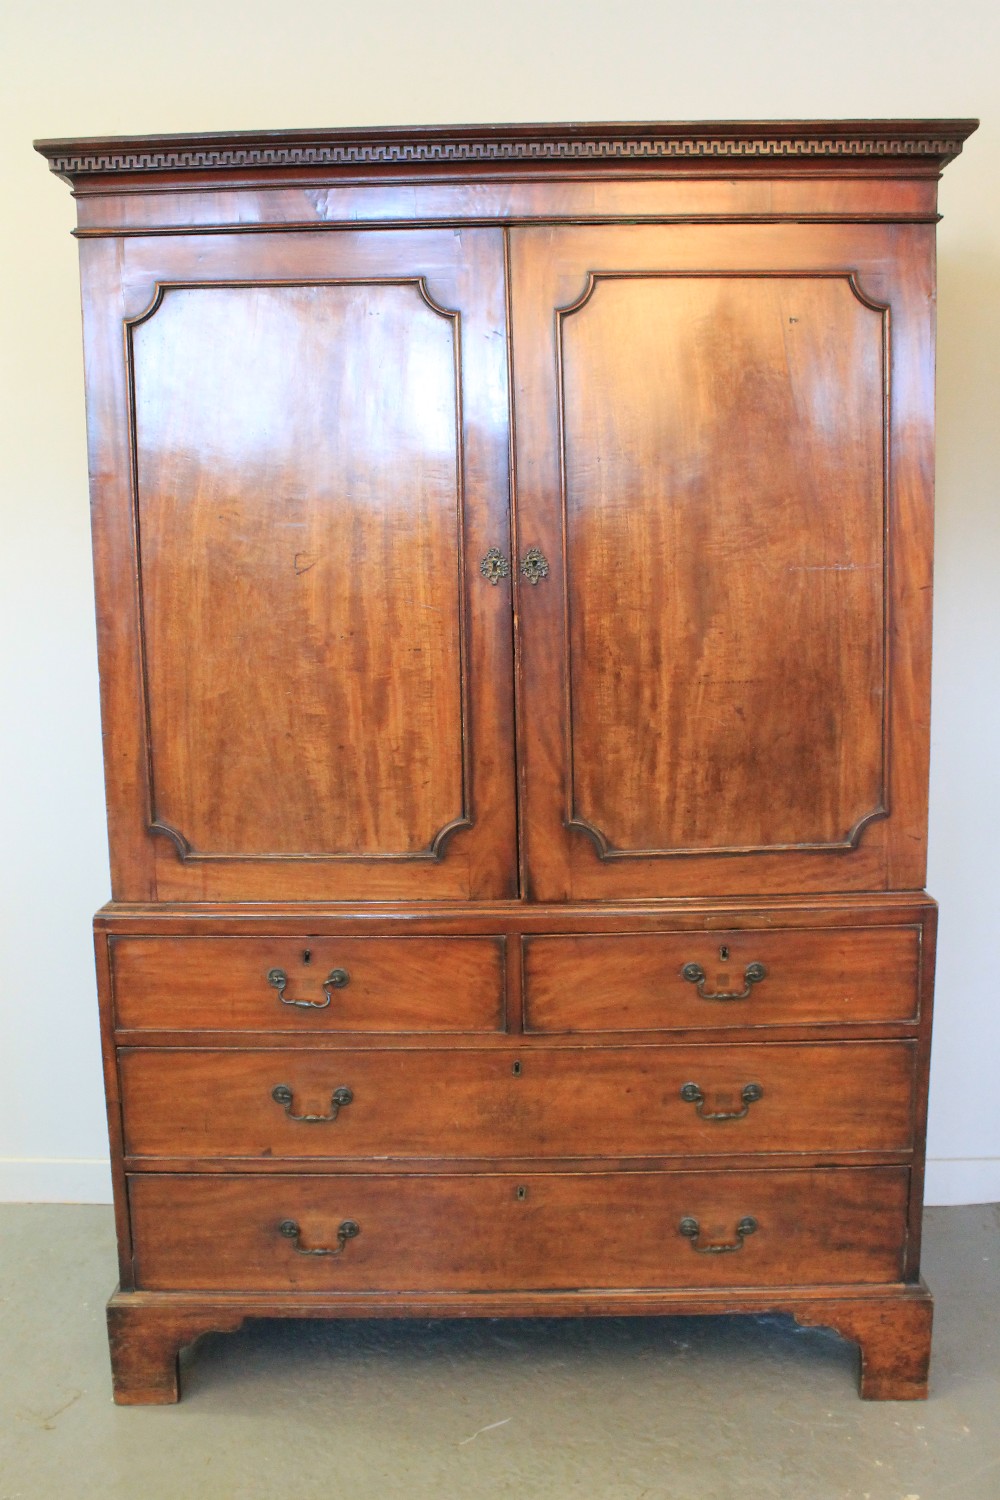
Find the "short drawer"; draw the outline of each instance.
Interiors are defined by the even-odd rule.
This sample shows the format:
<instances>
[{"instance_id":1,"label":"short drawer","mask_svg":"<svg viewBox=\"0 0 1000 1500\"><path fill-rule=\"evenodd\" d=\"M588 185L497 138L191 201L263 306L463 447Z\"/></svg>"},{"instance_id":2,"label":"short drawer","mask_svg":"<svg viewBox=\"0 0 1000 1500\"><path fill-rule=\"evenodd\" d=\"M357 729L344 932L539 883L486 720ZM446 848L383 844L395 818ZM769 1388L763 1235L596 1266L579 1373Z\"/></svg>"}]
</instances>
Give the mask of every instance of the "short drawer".
<instances>
[{"instance_id":1,"label":"short drawer","mask_svg":"<svg viewBox=\"0 0 1000 1500\"><path fill-rule=\"evenodd\" d=\"M550 935L524 938L525 1027L532 1032L616 1031L908 1021L917 1019L919 1002L920 932L916 927L757 930L609 935Z\"/></svg>"},{"instance_id":2,"label":"short drawer","mask_svg":"<svg viewBox=\"0 0 1000 1500\"><path fill-rule=\"evenodd\" d=\"M492 1031L503 1028L505 995L504 939L500 938L264 937L114 938L111 947L115 1018L119 1028L204 1030L223 1029L283 1031L320 1035L325 1032Z\"/></svg>"},{"instance_id":3,"label":"short drawer","mask_svg":"<svg viewBox=\"0 0 1000 1500\"><path fill-rule=\"evenodd\" d=\"M735 1287L893 1282L900 1278L909 1174L902 1168L828 1168L808 1171L367 1176L149 1175L132 1177L129 1186L137 1287L150 1290L365 1292Z\"/></svg>"},{"instance_id":4,"label":"short drawer","mask_svg":"<svg viewBox=\"0 0 1000 1500\"><path fill-rule=\"evenodd\" d=\"M126 1154L132 1158L247 1159L341 1158L452 1159L660 1156L792 1152L825 1154L909 1150L912 1138L915 1048L909 1041L801 1045L788 1043L599 1049L529 1047L519 1050L228 1050L123 1047L119 1053Z\"/></svg>"}]
</instances>

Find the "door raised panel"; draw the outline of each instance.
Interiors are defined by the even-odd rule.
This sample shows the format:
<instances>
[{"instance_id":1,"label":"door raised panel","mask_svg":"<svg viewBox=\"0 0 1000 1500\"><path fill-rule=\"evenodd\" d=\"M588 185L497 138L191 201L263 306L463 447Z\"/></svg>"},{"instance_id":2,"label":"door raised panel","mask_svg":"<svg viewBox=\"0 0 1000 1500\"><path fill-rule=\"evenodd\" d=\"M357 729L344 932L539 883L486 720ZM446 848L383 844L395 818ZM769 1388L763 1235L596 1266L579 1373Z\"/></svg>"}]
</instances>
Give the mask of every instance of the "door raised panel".
<instances>
[{"instance_id":1,"label":"door raised panel","mask_svg":"<svg viewBox=\"0 0 1000 1500\"><path fill-rule=\"evenodd\" d=\"M468 821L463 741L460 412L457 316L430 306L419 282L349 282L308 285L170 287L131 332L144 630L154 816L191 854L431 856L446 832Z\"/></svg>"},{"instance_id":2,"label":"door raised panel","mask_svg":"<svg viewBox=\"0 0 1000 1500\"><path fill-rule=\"evenodd\" d=\"M607 859L649 853L851 846L864 823L884 812L884 312L861 300L848 277L636 274L592 277L585 297L559 315L570 711L571 825L590 833Z\"/></svg>"}]
</instances>

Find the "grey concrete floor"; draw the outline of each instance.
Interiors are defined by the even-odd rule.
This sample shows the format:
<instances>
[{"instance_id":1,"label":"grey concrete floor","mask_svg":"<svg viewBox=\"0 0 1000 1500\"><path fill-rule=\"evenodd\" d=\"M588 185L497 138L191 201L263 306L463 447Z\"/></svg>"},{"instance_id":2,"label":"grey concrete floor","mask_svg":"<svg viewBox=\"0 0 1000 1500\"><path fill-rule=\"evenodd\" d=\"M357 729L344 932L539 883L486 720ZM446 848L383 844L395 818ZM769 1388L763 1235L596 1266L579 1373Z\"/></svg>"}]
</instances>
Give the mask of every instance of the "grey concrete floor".
<instances>
[{"instance_id":1,"label":"grey concrete floor","mask_svg":"<svg viewBox=\"0 0 1000 1500\"><path fill-rule=\"evenodd\" d=\"M253 1323L236 1335L208 1335L183 1359L183 1402L175 1407L114 1408L111 1399L102 1308L113 1275L113 1230L110 1210L93 1206L0 1206L0 1500L119 1500L202 1500L319 1500L480 1500L577 1500L1000 1500L1000 1207L936 1209L927 1214L925 1272L938 1301L930 1402L863 1404L856 1395L856 1349L823 1330L799 1330L784 1317L557 1321Z\"/></svg>"}]
</instances>

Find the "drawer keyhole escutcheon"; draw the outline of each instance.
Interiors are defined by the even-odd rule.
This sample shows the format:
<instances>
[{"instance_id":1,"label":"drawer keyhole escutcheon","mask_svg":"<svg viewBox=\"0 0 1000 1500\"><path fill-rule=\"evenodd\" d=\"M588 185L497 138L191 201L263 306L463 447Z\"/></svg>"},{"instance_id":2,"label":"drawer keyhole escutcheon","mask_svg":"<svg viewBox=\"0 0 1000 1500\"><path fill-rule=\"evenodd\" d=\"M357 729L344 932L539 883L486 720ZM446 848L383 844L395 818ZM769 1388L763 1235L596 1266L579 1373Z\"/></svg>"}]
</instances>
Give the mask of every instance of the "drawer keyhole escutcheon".
<instances>
[{"instance_id":1,"label":"drawer keyhole escutcheon","mask_svg":"<svg viewBox=\"0 0 1000 1500\"><path fill-rule=\"evenodd\" d=\"M515 1194L517 1201L522 1202L526 1200L528 1195L528 1188L524 1185L519 1185L516 1189L516 1194Z\"/></svg>"},{"instance_id":2,"label":"drawer keyhole escutcheon","mask_svg":"<svg viewBox=\"0 0 1000 1500\"><path fill-rule=\"evenodd\" d=\"M335 1121L338 1117L340 1110L353 1102L353 1091L345 1086L336 1087L331 1096L331 1112L325 1115L313 1114L296 1114L291 1111L294 1099L293 1090L288 1085L280 1084L273 1088L271 1096L274 1101L283 1106L285 1113L291 1120L302 1123L325 1123Z\"/></svg>"},{"instance_id":3,"label":"drawer keyhole escutcheon","mask_svg":"<svg viewBox=\"0 0 1000 1500\"><path fill-rule=\"evenodd\" d=\"M348 1241L360 1235L360 1226L355 1220L342 1220L337 1232L337 1247L318 1247L306 1248L301 1243L301 1231L297 1222L288 1218L279 1223L278 1230L281 1235L293 1241L293 1248L297 1254L312 1256L323 1256L334 1257L342 1254Z\"/></svg>"},{"instance_id":4,"label":"drawer keyhole escutcheon","mask_svg":"<svg viewBox=\"0 0 1000 1500\"><path fill-rule=\"evenodd\" d=\"M716 1254L733 1253L742 1249L746 1237L756 1232L759 1223L751 1216L745 1216L738 1221L735 1231L736 1243L729 1243L702 1245L698 1243L701 1231L699 1221L693 1217L683 1217L678 1226L680 1234L687 1238L693 1250L702 1254Z\"/></svg>"},{"instance_id":5,"label":"drawer keyhole escutcheon","mask_svg":"<svg viewBox=\"0 0 1000 1500\"><path fill-rule=\"evenodd\" d=\"M318 1000L296 999L286 996L285 991L288 984L287 972L280 968L272 968L266 975L267 983L278 991L278 997L282 1004L305 1009L323 1009L329 1007L331 1000L331 990L345 987L349 983L350 977L348 971L340 968L334 968L323 983L324 999ZM309 949L305 951L304 961L308 962Z\"/></svg>"},{"instance_id":6,"label":"drawer keyhole escutcheon","mask_svg":"<svg viewBox=\"0 0 1000 1500\"><path fill-rule=\"evenodd\" d=\"M705 990L706 972L701 965L693 962L685 964L680 972L683 979L697 986L697 992L702 999L713 1001L725 1001L742 1000L749 997L754 984L761 983L767 976L767 970L763 964L755 961L748 964L744 971L744 988L739 991L721 991L711 992Z\"/></svg>"},{"instance_id":7,"label":"drawer keyhole escutcheon","mask_svg":"<svg viewBox=\"0 0 1000 1500\"><path fill-rule=\"evenodd\" d=\"M519 1078L522 1074L522 1064L520 1060L515 1060L512 1065L512 1075Z\"/></svg>"},{"instance_id":8,"label":"drawer keyhole escutcheon","mask_svg":"<svg viewBox=\"0 0 1000 1500\"><path fill-rule=\"evenodd\" d=\"M705 1095L698 1085L692 1082L687 1082L680 1088L680 1097L684 1102L696 1105L696 1113L699 1118L709 1121L721 1121L741 1119L747 1117L751 1105L763 1097L763 1087L758 1083L747 1083L741 1091L740 1097L744 1107L739 1111L709 1112L704 1110Z\"/></svg>"}]
</instances>

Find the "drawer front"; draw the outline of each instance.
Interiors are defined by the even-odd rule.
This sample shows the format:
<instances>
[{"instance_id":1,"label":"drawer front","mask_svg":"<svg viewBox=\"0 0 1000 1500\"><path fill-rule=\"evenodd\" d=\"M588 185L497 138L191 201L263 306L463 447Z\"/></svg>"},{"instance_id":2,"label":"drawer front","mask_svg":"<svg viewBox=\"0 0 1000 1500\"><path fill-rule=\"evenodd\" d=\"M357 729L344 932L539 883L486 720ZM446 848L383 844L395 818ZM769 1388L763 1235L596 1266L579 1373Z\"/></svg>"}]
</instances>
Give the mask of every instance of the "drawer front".
<instances>
[{"instance_id":1,"label":"drawer front","mask_svg":"<svg viewBox=\"0 0 1000 1500\"><path fill-rule=\"evenodd\" d=\"M467 938L277 937L115 938L111 945L116 1025L128 1029L259 1030L321 1035L326 1032L491 1031L503 1028L505 989L504 940L499 937Z\"/></svg>"},{"instance_id":2,"label":"drawer front","mask_svg":"<svg viewBox=\"0 0 1000 1500\"><path fill-rule=\"evenodd\" d=\"M119 1055L127 1154L135 1158L495 1158L604 1157L806 1151L826 1153L907 1150L912 1140L915 1049L911 1042L876 1042L606 1049L550 1048L408 1051L121 1049Z\"/></svg>"},{"instance_id":3,"label":"drawer front","mask_svg":"<svg viewBox=\"0 0 1000 1500\"><path fill-rule=\"evenodd\" d=\"M525 1026L528 1031L615 1031L912 1021L918 1016L920 933L918 928L807 929L583 936L525 937Z\"/></svg>"},{"instance_id":4,"label":"drawer front","mask_svg":"<svg viewBox=\"0 0 1000 1500\"><path fill-rule=\"evenodd\" d=\"M129 1179L137 1287L149 1290L371 1292L771 1286L891 1282L900 1278L909 1172L900 1168L831 1168L807 1171L410 1176L142 1175Z\"/></svg>"}]
</instances>

